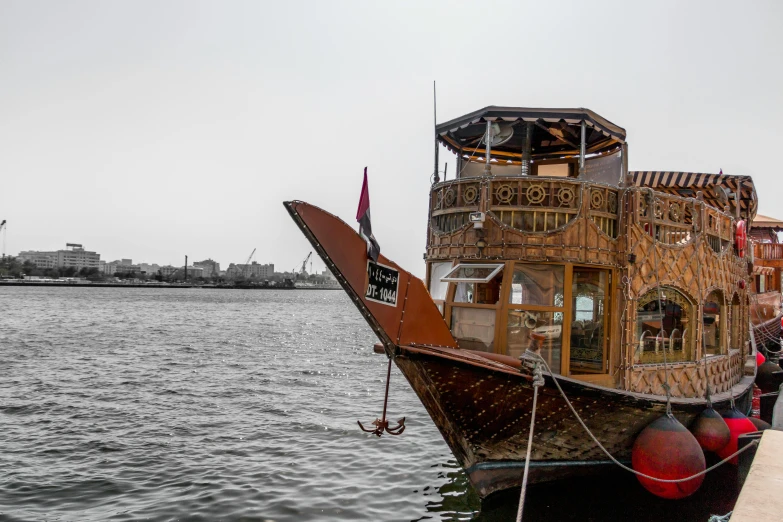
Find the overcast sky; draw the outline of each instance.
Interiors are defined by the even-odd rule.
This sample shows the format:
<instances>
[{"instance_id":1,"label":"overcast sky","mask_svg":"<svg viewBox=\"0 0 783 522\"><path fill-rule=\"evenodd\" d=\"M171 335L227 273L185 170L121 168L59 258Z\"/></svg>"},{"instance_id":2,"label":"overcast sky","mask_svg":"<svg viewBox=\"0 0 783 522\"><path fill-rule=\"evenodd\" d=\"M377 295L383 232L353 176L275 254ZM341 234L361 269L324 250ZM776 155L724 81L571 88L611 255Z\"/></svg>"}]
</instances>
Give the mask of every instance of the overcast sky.
<instances>
[{"instance_id":1,"label":"overcast sky","mask_svg":"<svg viewBox=\"0 0 783 522\"><path fill-rule=\"evenodd\" d=\"M300 263L311 249L280 203L298 198L323 207L354 225L364 165L368 166L373 228L384 253L412 272L423 275L429 180L432 173L432 80L438 83L438 121L445 121L489 105L589 108L627 130L631 170L675 170L752 175L760 197L759 213L782 218L779 152L783 146L783 2L544 2L376 2L14 1L0 0L0 220L8 219L7 253L64 248L66 242L82 243L105 259L176 265L212 257L225 269L230 262L243 263L256 247L256 260L284 271ZM444 152L441 156L453 173L454 159Z\"/></svg>"}]
</instances>

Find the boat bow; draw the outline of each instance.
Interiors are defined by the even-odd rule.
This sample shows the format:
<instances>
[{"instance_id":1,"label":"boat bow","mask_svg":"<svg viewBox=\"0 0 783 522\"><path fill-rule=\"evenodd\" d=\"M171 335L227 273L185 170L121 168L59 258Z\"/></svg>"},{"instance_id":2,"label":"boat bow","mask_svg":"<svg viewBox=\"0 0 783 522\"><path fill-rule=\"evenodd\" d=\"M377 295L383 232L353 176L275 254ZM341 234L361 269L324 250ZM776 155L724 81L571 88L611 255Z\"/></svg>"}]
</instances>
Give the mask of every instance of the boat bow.
<instances>
[{"instance_id":1,"label":"boat bow","mask_svg":"<svg viewBox=\"0 0 783 522\"><path fill-rule=\"evenodd\" d=\"M290 215L319 254L383 343L388 355L395 353L398 346L416 344L457 348L457 343L432 299L423 282L381 254L376 264L367 257L366 243L360 235L341 219L317 207L302 201L290 201L283 203ZM371 270L379 268L387 275L396 277L394 299L374 299L370 282Z\"/></svg>"}]
</instances>

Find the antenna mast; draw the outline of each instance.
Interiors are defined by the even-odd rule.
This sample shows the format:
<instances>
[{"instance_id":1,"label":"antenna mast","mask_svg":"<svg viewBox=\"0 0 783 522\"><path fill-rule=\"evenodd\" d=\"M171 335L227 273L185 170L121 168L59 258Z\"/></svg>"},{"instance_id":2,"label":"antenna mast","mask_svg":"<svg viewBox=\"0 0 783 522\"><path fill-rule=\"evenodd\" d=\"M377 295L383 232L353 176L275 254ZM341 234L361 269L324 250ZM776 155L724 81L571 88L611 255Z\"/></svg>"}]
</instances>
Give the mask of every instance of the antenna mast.
<instances>
[{"instance_id":1,"label":"antenna mast","mask_svg":"<svg viewBox=\"0 0 783 522\"><path fill-rule=\"evenodd\" d=\"M439 163L439 152L437 136L437 117L436 94L436 83L437 82L433 81L433 99L434 121L434 163L433 184L436 184L440 181L438 169Z\"/></svg>"}]
</instances>

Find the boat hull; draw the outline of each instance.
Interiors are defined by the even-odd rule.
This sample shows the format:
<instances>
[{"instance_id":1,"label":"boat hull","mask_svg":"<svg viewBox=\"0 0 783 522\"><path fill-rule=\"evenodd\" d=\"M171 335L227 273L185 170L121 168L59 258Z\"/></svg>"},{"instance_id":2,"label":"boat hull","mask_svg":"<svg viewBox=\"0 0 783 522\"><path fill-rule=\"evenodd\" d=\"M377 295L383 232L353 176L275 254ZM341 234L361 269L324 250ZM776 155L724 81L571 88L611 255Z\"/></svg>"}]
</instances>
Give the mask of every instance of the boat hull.
<instances>
[{"instance_id":1,"label":"boat hull","mask_svg":"<svg viewBox=\"0 0 783 522\"><path fill-rule=\"evenodd\" d=\"M521 485L532 411L533 387L529 377L510 366L482 364L473 359L459 361L448 349L404 348L394 361L417 394L480 496L485 497L495 492ZM537 402L529 478L529 483L545 482L608 471L615 466L577 421L551 376L547 374ZM630 462L632 446L639 432L666 412L666 402L660 398L605 388L557 376L563 391L592 433L617 460L626 464ZM672 412L686 427L705 407L705 401L694 399L672 400ZM746 411L750 406L752 376L745 376L732 390L739 409ZM730 405L729 393L713 397L715 409L728 409Z\"/></svg>"}]
</instances>

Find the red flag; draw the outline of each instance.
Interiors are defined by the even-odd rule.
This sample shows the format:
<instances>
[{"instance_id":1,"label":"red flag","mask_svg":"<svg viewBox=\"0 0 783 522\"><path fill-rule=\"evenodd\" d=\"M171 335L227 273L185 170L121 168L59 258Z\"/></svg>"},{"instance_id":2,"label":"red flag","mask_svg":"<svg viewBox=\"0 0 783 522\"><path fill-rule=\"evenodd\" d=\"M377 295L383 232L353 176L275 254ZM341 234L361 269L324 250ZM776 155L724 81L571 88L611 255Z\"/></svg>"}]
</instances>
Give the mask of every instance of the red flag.
<instances>
[{"instance_id":1,"label":"red flag","mask_svg":"<svg viewBox=\"0 0 783 522\"><path fill-rule=\"evenodd\" d=\"M371 227L370 212L370 205L367 175L367 167L365 167L363 184L356 218L360 225L359 231L360 235L364 238L367 243L367 255L376 263L380 252L380 248L378 243L374 237Z\"/></svg>"}]
</instances>

